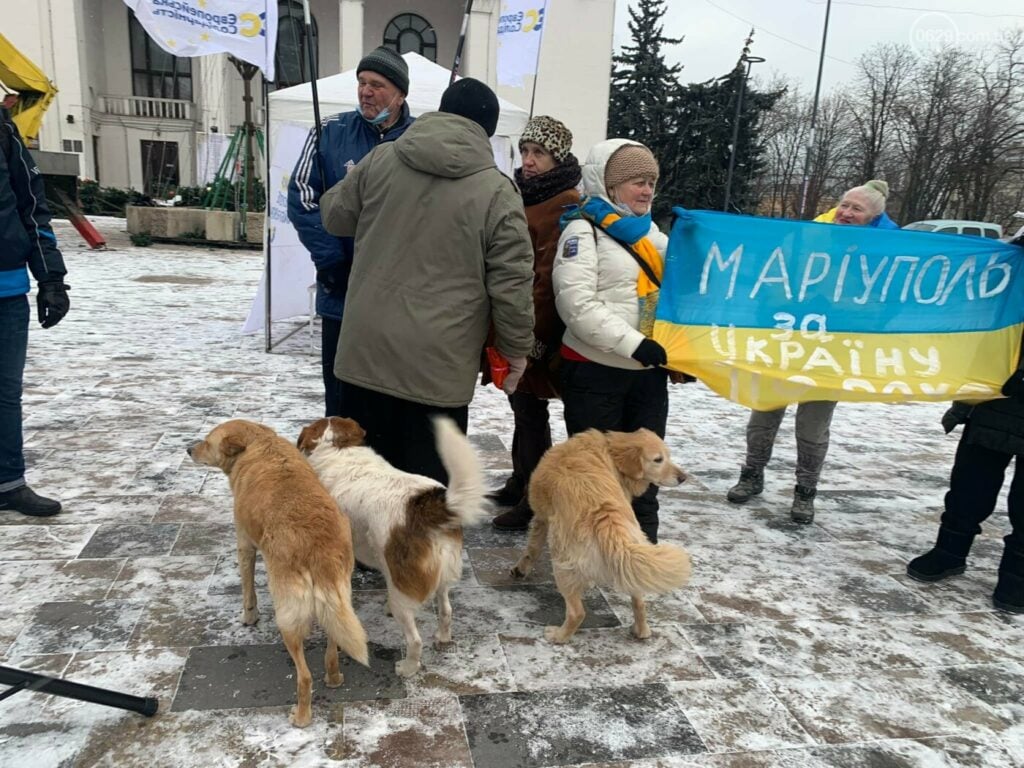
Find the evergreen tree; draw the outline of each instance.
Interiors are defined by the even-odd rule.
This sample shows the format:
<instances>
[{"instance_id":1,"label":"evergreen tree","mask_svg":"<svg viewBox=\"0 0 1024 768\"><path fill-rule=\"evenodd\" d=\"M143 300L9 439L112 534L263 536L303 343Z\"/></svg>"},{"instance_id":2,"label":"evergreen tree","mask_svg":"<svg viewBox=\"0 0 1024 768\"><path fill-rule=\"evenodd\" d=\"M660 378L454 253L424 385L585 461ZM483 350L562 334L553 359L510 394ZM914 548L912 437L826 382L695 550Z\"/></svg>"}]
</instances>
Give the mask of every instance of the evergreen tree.
<instances>
[{"instance_id":1,"label":"evergreen tree","mask_svg":"<svg viewBox=\"0 0 1024 768\"><path fill-rule=\"evenodd\" d=\"M677 103L680 92L679 74L683 68L679 64L667 65L662 46L678 44L683 39L664 37L662 19L666 11L664 0L638 0L636 7L629 7L631 44L622 46L622 51L613 58L607 135L611 138L629 138L644 144L653 152L661 167L654 215L659 219L667 213L677 195L677 180L673 172L675 165L674 147L677 128Z\"/></svg>"},{"instance_id":2,"label":"evergreen tree","mask_svg":"<svg viewBox=\"0 0 1024 768\"><path fill-rule=\"evenodd\" d=\"M692 84L683 88L677 108L678 120L683 129L679 131L674 151L677 159L678 195L672 204L695 209L721 210L724 200L735 118L736 100L744 84L746 65L741 59L730 73L718 79ZM747 81L741 111L731 195L734 208L748 213L755 202L752 198L752 183L764 167L764 146L760 138L761 118L781 96L783 92L758 92Z\"/></svg>"},{"instance_id":3,"label":"evergreen tree","mask_svg":"<svg viewBox=\"0 0 1024 768\"><path fill-rule=\"evenodd\" d=\"M686 208L720 210L723 204L738 94L747 68L742 56L733 70L723 77L682 87L679 81L682 65L667 65L662 47L677 44L683 39L664 37L662 19L667 9L664 0L637 0L637 6L629 8L631 41L613 60L607 135L611 138L629 138L647 145L658 159L661 171L653 214L658 223L667 223L672 206L680 205ZM743 100L731 197L736 208L747 211L752 204L752 182L764 166L764 148L759 138L761 115L772 107L783 92L762 93L753 89L748 81ZM752 41L749 37L742 54L747 54Z\"/></svg>"}]
</instances>

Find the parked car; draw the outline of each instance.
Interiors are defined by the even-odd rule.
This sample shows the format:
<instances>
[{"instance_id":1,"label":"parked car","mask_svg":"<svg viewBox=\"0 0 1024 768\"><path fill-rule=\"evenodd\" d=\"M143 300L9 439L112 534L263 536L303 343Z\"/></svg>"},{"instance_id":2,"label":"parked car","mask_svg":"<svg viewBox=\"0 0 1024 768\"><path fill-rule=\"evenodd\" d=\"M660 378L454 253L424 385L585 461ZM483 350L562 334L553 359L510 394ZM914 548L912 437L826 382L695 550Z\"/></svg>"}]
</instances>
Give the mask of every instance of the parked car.
<instances>
[{"instance_id":1,"label":"parked car","mask_svg":"<svg viewBox=\"0 0 1024 768\"><path fill-rule=\"evenodd\" d=\"M905 225L902 229L977 236L995 239L1000 239L1003 235L1003 230L1001 225L985 222L966 220L940 219L936 220L926 220L915 222Z\"/></svg>"}]
</instances>

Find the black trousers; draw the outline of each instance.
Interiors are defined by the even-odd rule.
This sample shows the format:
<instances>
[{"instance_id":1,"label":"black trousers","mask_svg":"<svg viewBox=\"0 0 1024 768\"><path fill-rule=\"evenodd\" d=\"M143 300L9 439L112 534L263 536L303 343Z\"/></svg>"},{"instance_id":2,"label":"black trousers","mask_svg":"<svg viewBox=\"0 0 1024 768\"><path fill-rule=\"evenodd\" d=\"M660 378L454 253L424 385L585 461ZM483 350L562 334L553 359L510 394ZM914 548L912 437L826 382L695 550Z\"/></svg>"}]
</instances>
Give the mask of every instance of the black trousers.
<instances>
[{"instance_id":1,"label":"black trousers","mask_svg":"<svg viewBox=\"0 0 1024 768\"><path fill-rule=\"evenodd\" d=\"M1004 480L1006 470L1013 455L967 442L970 428L969 423L959 444L951 473L949 490L945 497L945 510L941 518L942 526L959 533L972 535L981 534L981 523L991 515L995 508ZM1024 471L1021 467L1021 456L1018 455L1008 496L1008 513L1013 531L1005 538L1006 546L1024 552Z\"/></svg>"},{"instance_id":2,"label":"black trousers","mask_svg":"<svg viewBox=\"0 0 1024 768\"><path fill-rule=\"evenodd\" d=\"M322 372L325 396L325 416L351 416L346 412L343 400L344 383L335 376L334 369L342 323L340 319L322 317Z\"/></svg>"},{"instance_id":3,"label":"black trousers","mask_svg":"<svg viewBox=\"0 0 1024 768\"><path fill-rule=\"evenodd\" d=\"M548 401L524 392L517 392L509 397L514 417L514 429L511 454L514 475L523 489L527 487L529 480L544 454L552 445L549 416Z\"/></svg>"},{"instance_id":4,"label":"black trousers","mask_svg":"<svg viewBox=\"0 0 1024 768\"><path fill-rule=\"evenodd\" d=\"M456 408L445 408L413 402L351 384L345 384L345 404L350 416L358 422L366 432L366 443L394 466L403 471L427 476L447 485L448 477L436 449L433 426L430 417L436 414L445 415L453 419L464 434L468 429L468 405Z\"/></svg>"},{"instance_id":5,"label":"black trousers","mask_svg":"<svg viewBox=\"0 0 1024 768\"><path fill-rule=\"evenodd\" d=\"M615 368L592 362L565 360L561 368L562 382L562 394L567 432L571 435L593 428L605 431L634 431L640 428L647 428L664 438L668 411L667 372L662 369L628 370ZM632 506L641 528L652 543L657 543L657 533L659 525L657 492L659 488L652 484L645 493L633 500Z\"/></svg>"}]
</instances>

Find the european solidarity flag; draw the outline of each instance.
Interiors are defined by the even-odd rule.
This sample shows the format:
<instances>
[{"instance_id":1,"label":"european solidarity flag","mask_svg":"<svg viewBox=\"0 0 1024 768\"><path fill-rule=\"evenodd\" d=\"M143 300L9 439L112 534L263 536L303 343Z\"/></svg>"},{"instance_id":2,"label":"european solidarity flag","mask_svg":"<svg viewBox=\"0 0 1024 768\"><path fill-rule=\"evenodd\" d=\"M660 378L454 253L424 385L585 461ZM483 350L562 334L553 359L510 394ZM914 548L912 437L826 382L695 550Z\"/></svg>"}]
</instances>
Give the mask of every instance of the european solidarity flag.
<instances>
[{"instance_id":1,"label":"european solidarity flag","mask_svg":"<svg viewBox=\"0 0 1024 768\"><path fill-rule=\"evenodd\" d=\"M1017 367L1024 321L1024 248L985 238L755 217L676 208L656 317L654 338L667 349L670 368L695 375L716 392L753 409L768 410L799 402L826 400L840 401L985 400L1000 397L1000 387Z\"/></svg>"},{"instance_id":2,"label":"european solidarity flag","mask_svg":"<svg viewBox=\"0 0 1024 768\"><path fill-rule=\"evenodd\" d=\"M278 22L278 0L124 0L148 35L165 51L179 57L191 57L226 52L259 67L268 81L273 81Z\"/></svg>"}]
</instances>

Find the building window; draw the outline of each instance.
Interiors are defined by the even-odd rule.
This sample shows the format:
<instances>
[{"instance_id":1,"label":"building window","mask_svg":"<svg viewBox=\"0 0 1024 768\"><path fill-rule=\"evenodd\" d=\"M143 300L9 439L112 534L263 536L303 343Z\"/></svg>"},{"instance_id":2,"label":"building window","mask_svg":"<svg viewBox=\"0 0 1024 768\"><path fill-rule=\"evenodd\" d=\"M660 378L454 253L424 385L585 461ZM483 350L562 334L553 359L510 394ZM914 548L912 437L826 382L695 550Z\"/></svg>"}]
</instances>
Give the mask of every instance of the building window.
<instances>
[{"instance_id":1,"label":"building window","mask_svg":"<svg viewBox=\"0 0 1024 768\"><path fill-rule=\"evenodd\" d=\"M83 152L83 142L80 140L70 140L66 139L62 141L62 147L64 152L75 153L79 153Z\"/></svg>"},{"instance_id":2,"label":"building window","mask_svg":"<svg viewBox=\"0 0 1024 768\"><path fill-rule=\"evenodd\" d=\"M436 34L433 28L423 17L410 13L404 13L391 20L385 30L383 41L384 46L400 54L408 52L415 52L436 63L437 55L437 45Z\"/></svg>"},{"instance_id":3,"label":"building window","mask_svg":"<svg viewBox=\"0 0 1024 768\"><path fill-rule=\"evenodd\" d=\"M177 99L191 102L193 97L191 62L190 58L179 58L168 53L158 46L147 34L132 12L129 9L129 20L133 89L133 95L147 97Z\"/></svg>"},{"instance_id":4,"label":"building window","mask_svg":"<svg viewBox=\"0 0 1024 768\"><path fill-rule=\"evenodd\" d=\"M275 87L282 88L310 81L309 61L307 47L307 37L304 20L302 4L294 0L287 0L279 3L278 18L278 36L275 54ZM311 15L313 55L319 72L319 60L318 31L316 19Z\"/></svg>"},{"instance_id":5,"label":"building window","mask_svg":"<svg viewBox=\"0 0 1024 768\"><path fill-rule=\"evenodd\" d=\"M165 198L179 186L178 142L174 142L150 140L141 140L142 163L144 192L152 197Z\"/></svg>"}]
</instances>

